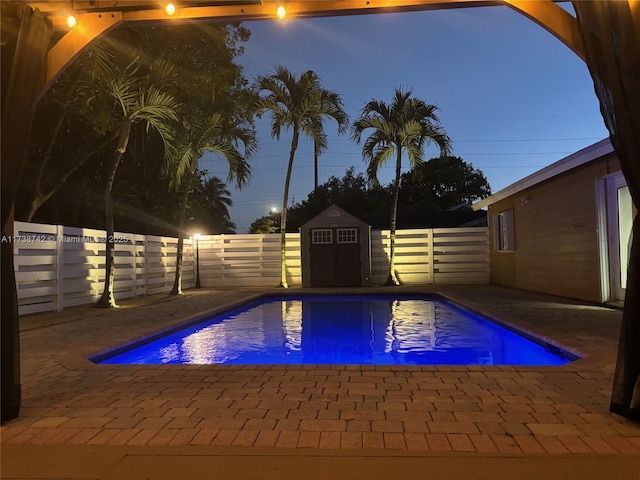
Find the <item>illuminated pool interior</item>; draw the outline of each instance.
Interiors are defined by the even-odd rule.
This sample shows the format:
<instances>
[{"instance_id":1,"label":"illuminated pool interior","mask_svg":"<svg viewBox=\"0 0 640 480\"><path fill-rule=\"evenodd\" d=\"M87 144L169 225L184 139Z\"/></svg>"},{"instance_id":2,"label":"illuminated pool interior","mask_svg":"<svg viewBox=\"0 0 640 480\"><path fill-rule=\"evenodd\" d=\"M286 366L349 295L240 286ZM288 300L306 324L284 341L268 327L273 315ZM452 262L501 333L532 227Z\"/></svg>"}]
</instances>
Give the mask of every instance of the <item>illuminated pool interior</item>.
<instances>
[{"instance_id":1,"label":"illuminated pool interior","mask_svg":"<svg viewBox=\"0 0 640 480\"><path fill-rule=\"evenodd\" d=\"M430 295L280 295L269 296L173 332L149 338L93 358L94 362L104 364L352 364L379 365L505 365L554 366L566 364L578 358L561 349L525 336L465 309L440 296Z\"/></svg>"}]
</instances>

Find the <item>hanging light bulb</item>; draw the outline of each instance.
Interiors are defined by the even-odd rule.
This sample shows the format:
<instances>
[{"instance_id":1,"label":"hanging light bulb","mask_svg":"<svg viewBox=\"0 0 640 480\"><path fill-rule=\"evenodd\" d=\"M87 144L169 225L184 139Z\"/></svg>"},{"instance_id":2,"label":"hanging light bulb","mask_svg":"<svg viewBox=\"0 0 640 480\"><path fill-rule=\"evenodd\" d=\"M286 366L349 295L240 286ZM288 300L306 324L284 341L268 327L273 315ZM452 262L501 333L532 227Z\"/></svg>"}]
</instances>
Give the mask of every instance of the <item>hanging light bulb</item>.
<instances>
[{"instance_id":1,"label":"hanging light bulb","mask_svg":"<svg viewBox=\"0 0 640 480\"><path fill-rule=\"evenodd\" d=\"M172 3L170 3L166 5L165 10L166 14L170 16L173 16L176 12L176 8L174 4Z\"/></svg>"},{"instance_id":2,"label":"hanging light bulb","mask_svg":"<svg viewBox=\"0 0 640 480\"><path fill-rule=\"evenodd\" d=\"M286 10L284 6L281 5L277 7L276 14L277 17L282 20L283 19L286 17Z\"/></svg>"},{"instance_id":3,"label":"hanging light bulb","mask_svg":"<svg viewBox=\"0 0 640 480\"><path fill-rule=\"evenodd\" d=\"M75 16L73 15L69 15L66 20L66 23L69 28L72 28L76 26L77 22L77 20Z\"/></svg>"}]
</instances>

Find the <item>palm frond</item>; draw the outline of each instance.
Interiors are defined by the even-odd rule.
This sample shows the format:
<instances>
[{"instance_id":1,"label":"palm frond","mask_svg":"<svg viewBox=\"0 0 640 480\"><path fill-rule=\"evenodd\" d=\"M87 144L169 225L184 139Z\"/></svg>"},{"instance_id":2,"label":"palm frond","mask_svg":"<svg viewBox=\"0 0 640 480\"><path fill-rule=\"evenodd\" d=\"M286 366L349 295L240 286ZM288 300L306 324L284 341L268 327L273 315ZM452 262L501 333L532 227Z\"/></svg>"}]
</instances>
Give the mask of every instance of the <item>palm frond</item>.
<instances>
[{"instance_id":1,"label":"palm frond","mask_svg":"<svg viewBox=\"0 0 640 480\"><path fill-rule=\"evenodd\" d=\"M432 142L439 146L442 155L450 154L451 142L440 125L437 113L437 106L428 104L420 99L411 97L411 90L405 91L396 87L390 104L374 99L370 100L364 107L359 118L354 121L351 127L351 138L360 145L364 133L369 130L373 130L362 145L362 153L364 161L368 163L367 173L371 182L381 165L391 158L395 151L399 162L401 157L401 152L406 152L412 167L422 162L424 153L424 146Z\"/></svg>"},{"instance_id":2,"label":"palm frond","mask_svg":"<svg viewBox=\"0 0 640 480\"><path fill-rule=\"evenodd\" d=\"M170 187L177 191L179 190L184 181L191 173L195 171L197 160L194 155L194 151L187 145L182 145L177 147L174 155L165 155L165 173L170 179Z\"/></svg>"},{"instance_id":3,"label":"palm frond","mask_svg":"<svg viewBox=\"0 0 640 480\"><path fill-rule=\"evenodd\" d=\"M223 158L229 164L229 172L227 177L227 181L234 181L238 189L247 185L251 177L251 169L249 164L239 151L235 148L233 144L227 141L228 142L218 142L209 145L206 150Z\"/></svg>"},{"instance_id":4,"label":"palm frond","mask_svg":"<svg viewBox=\"0 0 640 480\"><path fill-rule=\"evenodd\" d=\"M259 94L264 93L256 102L256 111L259 116L269 111L271 119L271 136L279 141L283 129L297 128L312 139L326 139L323 124L324 120L332 118L338 123L338 134L344 133L348 127L348 115L344 112L342 99L337 93L324 89L317 74L311 70L302 73L299 77L290 72L287 68L277 65L272 75L257 77L254 88Z\"/></svg>"}]
</instances>

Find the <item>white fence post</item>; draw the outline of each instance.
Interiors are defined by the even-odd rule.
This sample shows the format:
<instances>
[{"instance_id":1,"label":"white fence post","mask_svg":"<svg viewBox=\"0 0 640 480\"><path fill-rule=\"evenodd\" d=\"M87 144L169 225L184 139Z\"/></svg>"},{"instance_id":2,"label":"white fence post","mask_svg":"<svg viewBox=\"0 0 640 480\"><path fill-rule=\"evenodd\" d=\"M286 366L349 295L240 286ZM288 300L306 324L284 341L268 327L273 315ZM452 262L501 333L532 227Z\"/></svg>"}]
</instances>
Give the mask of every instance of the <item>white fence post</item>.
<instances>
[{"instance_id":1,"label":"white fence post","mask_svg":"<svg viewBox=\"0 0 640 480\"><path fill-rule=\"evenodd\" d=\"M221 233L220 238L220 272L221 270L220 280L224 283L226 283L226 273L225 269L226 261L226 256L225 235Z\"/></svg>"},{"instance_id":2,"label":"white fence post","mask_svg":"<svg viewBox=\"0 0 640 480\"><path fill-rule=\"evenodd\" d=\"M434 240L433 229L427 229L426 236L428 244L427 248L428 266L429 270L428 271L428 283L432 284L435 283L435 279L434 274L435 270L434 249Z\"/></svg>"},{"instance_id":3,"label":"white fence post","mask_svg":"<svg viewBox=\"0 0 640 480\"><path fill-rule=\"evenodd\" d=\"M143 255L144 259L143 262L144 290L144 294L147 295L148 289L148 276L149 278L148 269L149 264L148 257L149 254L148 249L148 235L144 235L143 246Z\"/></svg>"},{"instance_id":4,"label":"white fence post","mask_svg":"<svg viewBox=\"0 0 640 480\"><path fill-rule=\"evenodd\" d=\"M64 235L64 226L58 225L56 228L56 234L55 241L57 242L56 249L56 311L62 311L64 307L64 253L65 248Z\"/></svg>"}]
</instances>

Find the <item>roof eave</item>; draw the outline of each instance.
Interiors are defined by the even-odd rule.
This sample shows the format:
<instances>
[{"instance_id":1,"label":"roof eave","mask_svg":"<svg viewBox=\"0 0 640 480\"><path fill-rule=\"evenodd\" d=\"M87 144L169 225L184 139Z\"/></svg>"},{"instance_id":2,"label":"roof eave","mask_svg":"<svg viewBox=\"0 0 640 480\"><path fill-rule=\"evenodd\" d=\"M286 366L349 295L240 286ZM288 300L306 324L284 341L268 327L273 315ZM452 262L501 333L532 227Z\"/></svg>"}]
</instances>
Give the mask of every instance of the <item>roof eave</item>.
<instances>
[{"instance_id":1,"label":"roof eave","mask_svg":"<svg viewBox=\"0 0 640 480\"><path fill-rule=\"evenodd\" d=\"M472 205L473 210L478 210L489 206L497 202L556 176L610 154L614 151L609 138L605 138L566 157L514 183L492 195Z\"/></svg>"}]
</instances>

